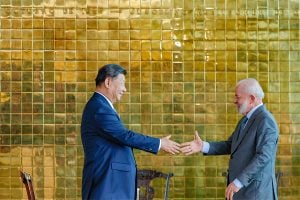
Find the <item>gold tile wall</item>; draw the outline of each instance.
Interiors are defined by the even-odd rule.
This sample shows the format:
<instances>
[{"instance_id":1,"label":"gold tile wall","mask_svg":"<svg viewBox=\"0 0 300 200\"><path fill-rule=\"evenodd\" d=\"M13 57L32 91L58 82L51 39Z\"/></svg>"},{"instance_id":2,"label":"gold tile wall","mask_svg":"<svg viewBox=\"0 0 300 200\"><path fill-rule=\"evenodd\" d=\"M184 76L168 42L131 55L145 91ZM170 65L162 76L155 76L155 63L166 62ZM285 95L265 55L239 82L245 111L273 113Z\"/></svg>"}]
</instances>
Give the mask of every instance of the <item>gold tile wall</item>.
<instances>
[{"instance_id":1,"label":"gold tile wall","mask_svg":"<svg viewBox=\"0 0 300 200\"><path fill-rule=\"evenodd\" d=\"M36 193L38 199L81 199L81 176L83 157L80 136L80 123L82 110L87 100L94 90L94 79L98 68L107 63L118 63L126 67L129 72L127 76L127 86L128 92L116 106L125 124L132 129L146 134L160 137L170 134L175 141L182 142L193 139L194 130L198 130L204 140L222 140L230 135L239 117L233 104L234 86L239 79L253 76L261 82L266 94L265 103L275 116L280 128L280 140L276 167L285 174L280 180L279 194L281 199L299 199L300 173L300 40L300 6L298 0L247 0L239 1L169 0L74 0L54 1L32 0L0 0L0 167L0 199L27 199L26 193L19 178L18 169L24 169L32 174ZM227 168L228 156L213 157L193 156L186 157L182 155L170 156L162 152L156 156L135 150L137 162L140 168L150 168L174 173L170 187L169 199L224 199L226 181L222 174ZM162 199L161 183L157 182L154 187Z\"/></svg>"}]
</instances>

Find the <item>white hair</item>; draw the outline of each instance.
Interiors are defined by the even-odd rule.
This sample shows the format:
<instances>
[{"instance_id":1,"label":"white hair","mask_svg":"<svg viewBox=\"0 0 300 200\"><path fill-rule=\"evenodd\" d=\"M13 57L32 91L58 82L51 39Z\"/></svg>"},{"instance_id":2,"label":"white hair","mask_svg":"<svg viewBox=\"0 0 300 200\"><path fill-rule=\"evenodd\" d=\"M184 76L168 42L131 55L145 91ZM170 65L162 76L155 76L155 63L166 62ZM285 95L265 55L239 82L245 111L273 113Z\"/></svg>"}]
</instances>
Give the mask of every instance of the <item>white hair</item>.
<instances>
[{"instance_id":1,"label":"white hair","mask_svg":"<svg viewBox=\"0 0 300 200\"><path fill-rule=\"evenodd\" d=\"M241 80L240 80L237 85L243 87L243 91L246 93L253 95L258 98L261 99L262 99L264 98L264 94L263 90L261 86L257 80L253 78L249 78Z\"/></svg>"}]
</instances>

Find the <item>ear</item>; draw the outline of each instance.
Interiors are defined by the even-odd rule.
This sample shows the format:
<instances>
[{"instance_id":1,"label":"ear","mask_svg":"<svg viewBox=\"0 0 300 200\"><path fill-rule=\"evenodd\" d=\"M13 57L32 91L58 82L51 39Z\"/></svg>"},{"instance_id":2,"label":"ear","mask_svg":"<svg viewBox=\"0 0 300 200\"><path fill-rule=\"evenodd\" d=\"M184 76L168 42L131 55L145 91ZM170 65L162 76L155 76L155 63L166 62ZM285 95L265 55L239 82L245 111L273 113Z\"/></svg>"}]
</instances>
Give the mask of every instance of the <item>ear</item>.
<instances>
[{"instance_id":1,"label":"ear","mask_svg":"<svg viewBox=\"0 0 300 200\"><path fill-rule=\"evenodd\" d=\"M251 102L255 102L256 101L256 97L254 95L250 95L250 98Z\"/></svg>"},{"instance_id":2,"label":"ear","mask_svg":"<svg viewBox=\"0 0 300 200\"><path fill-rule=\"evenodd\" d=\"M109 77L107 77L104 82L104 84L105 88L109 88L109 87L111 83L111 78Z\"/></svg>"}]
</instances>

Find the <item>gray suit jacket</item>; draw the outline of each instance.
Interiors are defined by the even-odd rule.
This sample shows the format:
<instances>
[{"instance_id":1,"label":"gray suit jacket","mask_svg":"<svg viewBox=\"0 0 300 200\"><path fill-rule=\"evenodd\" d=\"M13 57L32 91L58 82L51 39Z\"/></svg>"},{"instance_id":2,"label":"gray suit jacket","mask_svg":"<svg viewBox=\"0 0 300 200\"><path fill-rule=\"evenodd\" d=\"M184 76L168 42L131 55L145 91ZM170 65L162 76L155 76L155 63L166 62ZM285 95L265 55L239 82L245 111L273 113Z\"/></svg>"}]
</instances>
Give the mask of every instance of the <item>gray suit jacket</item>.
<instances>
[{"instance_id":1,"label":"gray suit jacket","mask_svg":"<svg viewBox=\"0 0 300 200\"><path fill-rule=\"evenodd\" d=\"M279 133L276 121L270 112L263 106L261 106L252 114L245 127L240 133L240 134L237 140L238 133L242 120L238 123L234 131L227 141L217 142L210 142L210 147L209 152L205 155L221 155L230 154L228 177L229 185L236 177L244 186L238 192L234 194L234 200L278 200L277 189L277 185L275 175L275 165L278 137L279 137Z\"/></svg>"}]
</instances>

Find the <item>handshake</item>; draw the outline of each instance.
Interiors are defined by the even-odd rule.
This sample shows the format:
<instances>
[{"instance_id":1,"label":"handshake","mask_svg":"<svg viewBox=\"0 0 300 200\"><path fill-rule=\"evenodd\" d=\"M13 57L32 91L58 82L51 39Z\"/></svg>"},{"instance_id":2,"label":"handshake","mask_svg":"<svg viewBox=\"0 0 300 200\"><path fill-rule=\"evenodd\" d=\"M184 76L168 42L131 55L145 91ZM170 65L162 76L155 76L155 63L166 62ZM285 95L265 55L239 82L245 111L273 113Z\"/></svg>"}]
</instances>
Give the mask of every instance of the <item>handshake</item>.
<instances>
[{"instance_id":1,"label":"handshake","mask_svg":"<svg viewBox=\"0 0 300 200\"><path fill-rule=\"evenodd\" d=\"M187 142L180 144L176 142L171 140L171 135L161 138L161 150L165 150L164 151L172 154L176 154L181 152L185 154L186 155L190 155L196 153L202 152L203 144L203 142L199 136L197 131L195 131L194 140L189 142Z\"/></svg>"}]
</instances>

